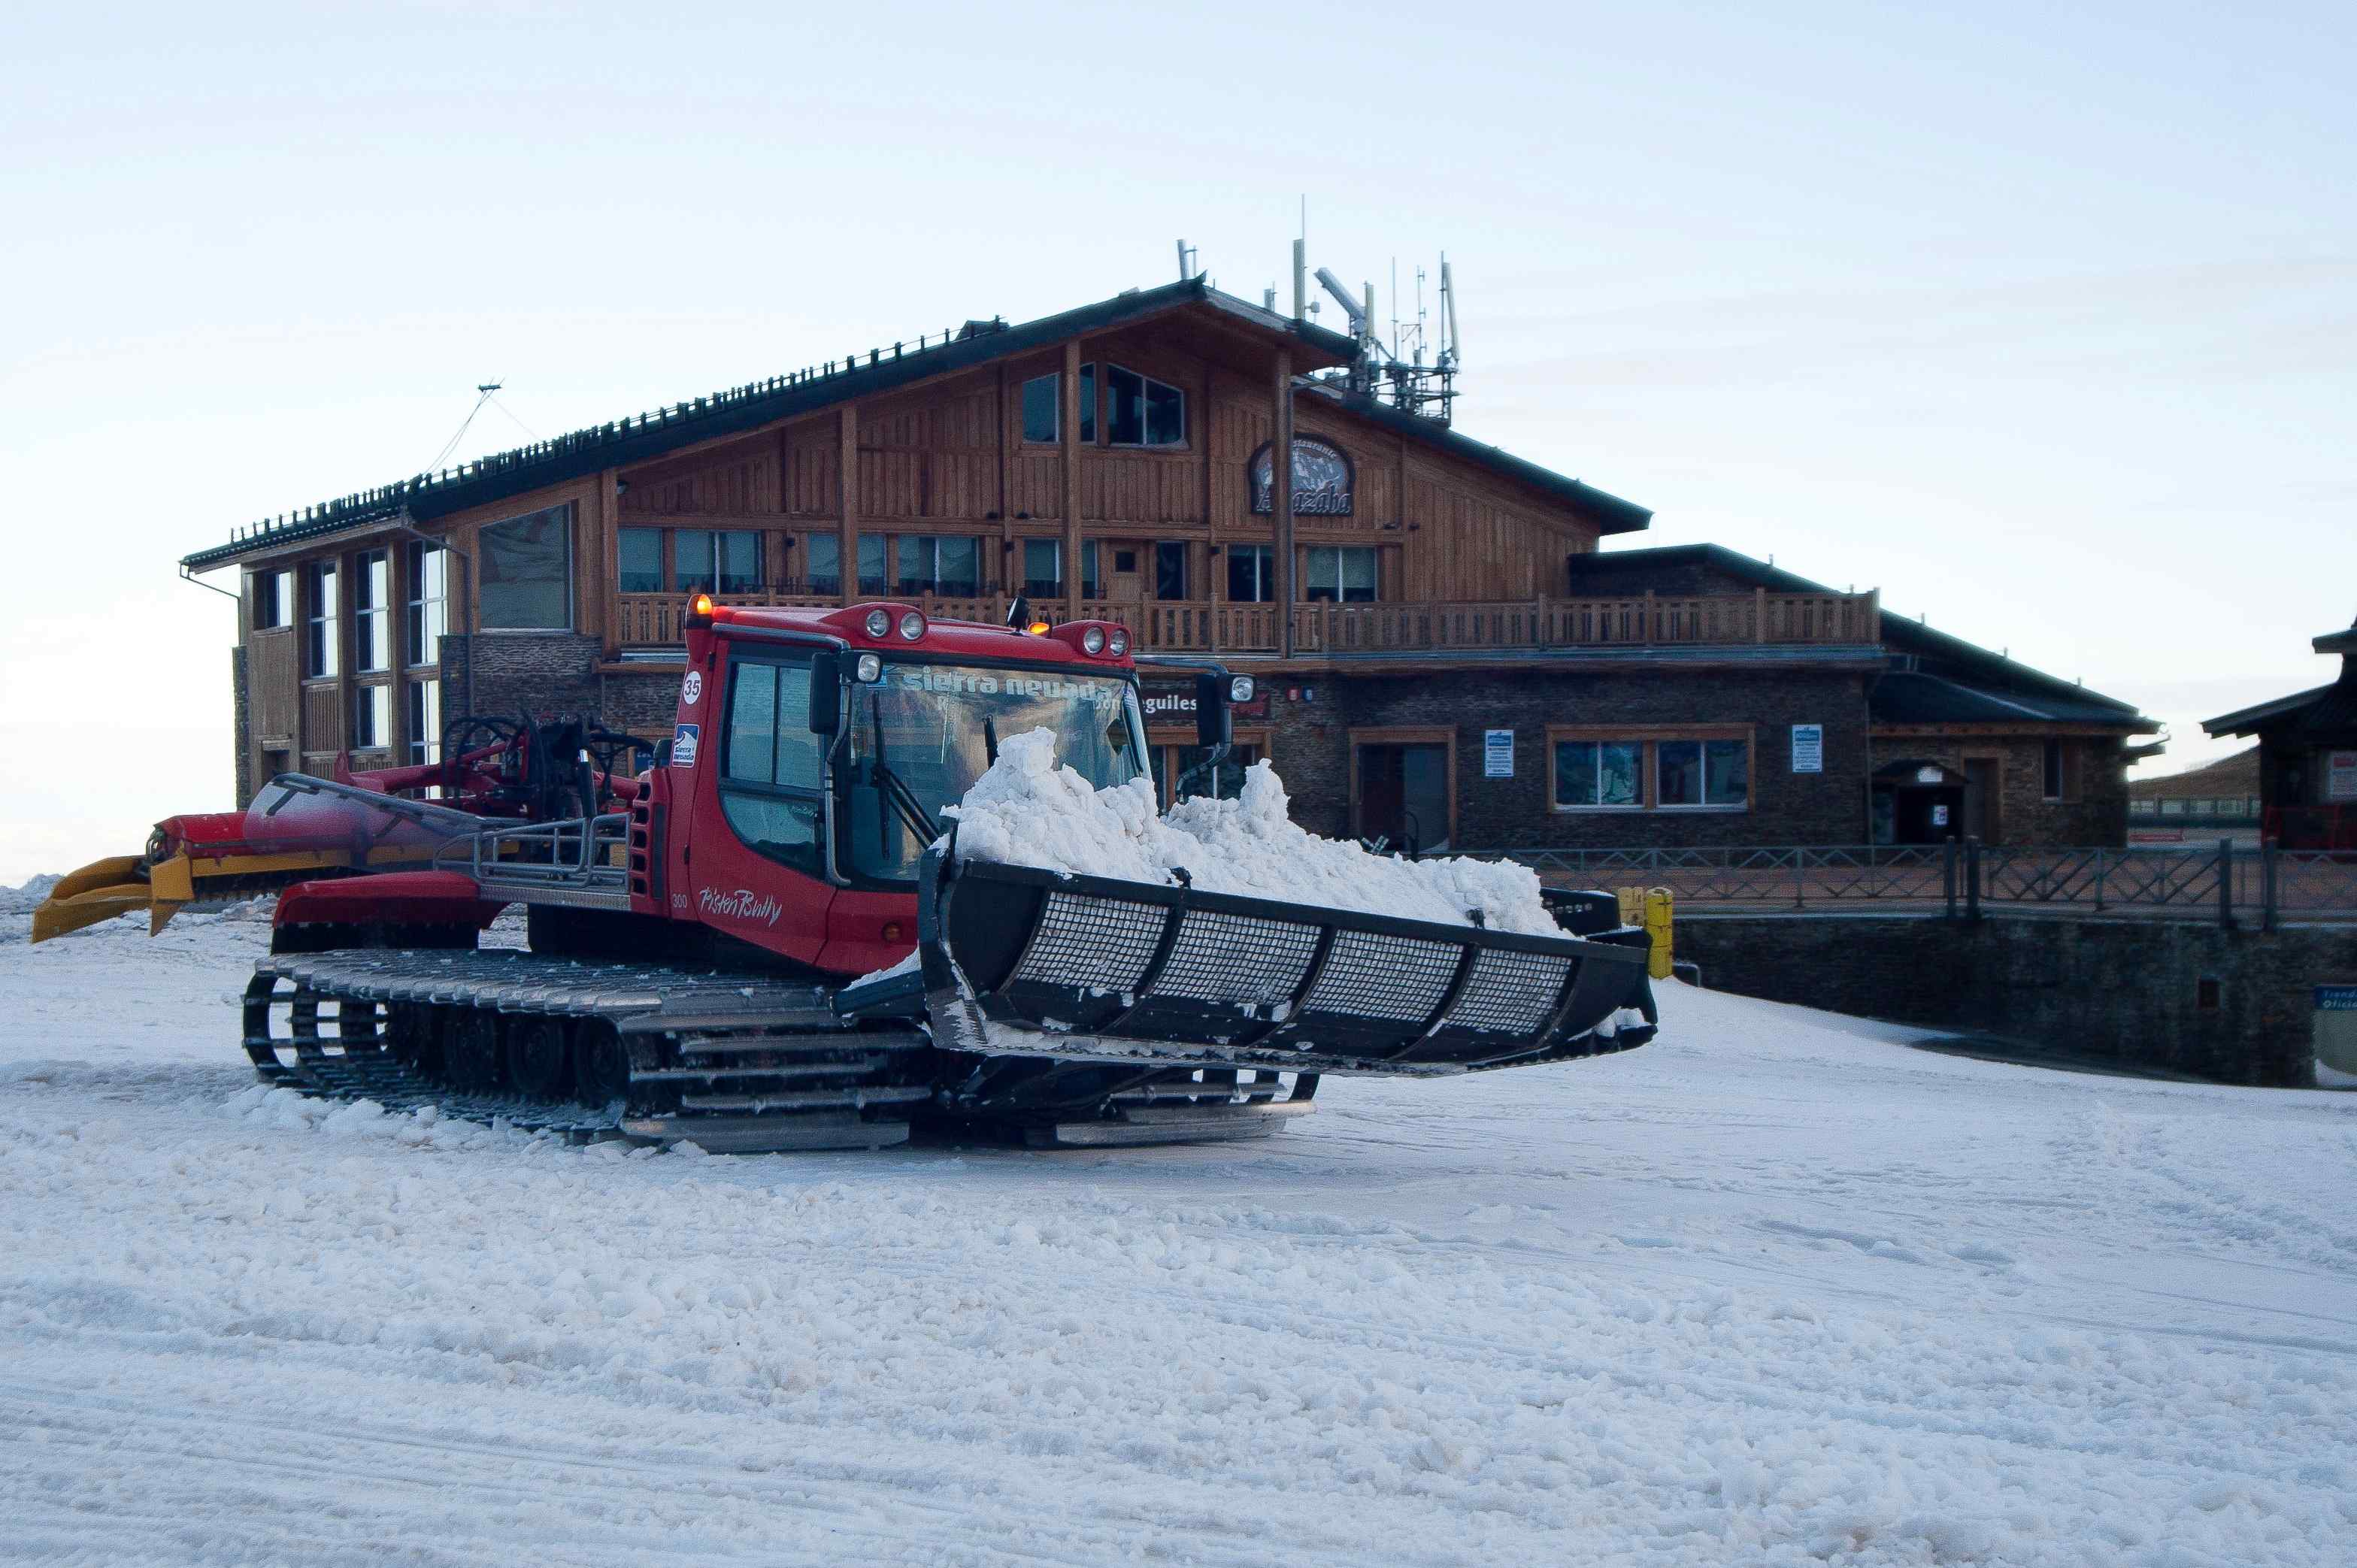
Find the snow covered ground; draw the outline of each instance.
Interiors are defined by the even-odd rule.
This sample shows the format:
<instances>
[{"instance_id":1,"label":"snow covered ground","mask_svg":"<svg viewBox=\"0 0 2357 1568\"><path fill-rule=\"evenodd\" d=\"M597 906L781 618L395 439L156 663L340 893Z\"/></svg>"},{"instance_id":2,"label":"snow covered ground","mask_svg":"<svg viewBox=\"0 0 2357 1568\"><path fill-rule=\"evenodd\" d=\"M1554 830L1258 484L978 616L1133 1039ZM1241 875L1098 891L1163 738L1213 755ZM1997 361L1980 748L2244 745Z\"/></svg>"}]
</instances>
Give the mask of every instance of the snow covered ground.
<instances>
[{"instance_id":1,"label":"snow covered ground","mask_svg":"<svg viewBox=\"0 0 2357 1568\"><path fill-rule=\"evenodd\" d=\"M2357 1096L2231 1090L2053 1073L1909 1049L1914 1032L1670 986L1662 1042L1620 1058L1433 1084L1329 1079L1313 1116L1256 1147L1044 1154L944 1150L732 1159L566 1149L509 1133L263 1095L239 1064L232 1001L266 929L253 918L185 917L152 943L131 919L28 949L23 911L0 900L0 1558L124 1563L2349 1563L2357 1558Z\"/></svg>"}]
</instances>

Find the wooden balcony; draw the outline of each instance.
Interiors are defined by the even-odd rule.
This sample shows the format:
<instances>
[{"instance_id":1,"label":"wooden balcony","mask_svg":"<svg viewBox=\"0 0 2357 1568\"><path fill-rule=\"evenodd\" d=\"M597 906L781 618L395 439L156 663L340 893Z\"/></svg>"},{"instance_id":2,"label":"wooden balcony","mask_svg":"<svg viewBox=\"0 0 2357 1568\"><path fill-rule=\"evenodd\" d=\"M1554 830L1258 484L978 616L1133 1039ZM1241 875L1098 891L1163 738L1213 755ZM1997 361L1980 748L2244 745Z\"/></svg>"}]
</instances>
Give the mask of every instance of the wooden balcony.
<instances>
[{"instance_id":1,"label":"wooden balcony","mask_svg":"<svg viewBox=\"0 0 2357 1568\"><path fill-rule=\"evenodd\" d=\"M1312 603L1292 609L1295 655L1312 658L1384 653L1498 652L1612 649L1775 646L1870 646L1879 642L1878 594L1774 594L1760 590L1749 594L1544 599L1491 603ZM1257 603L1085 600L1082 617L1127 626L1139 651L1273 656L1280 650L1282 606ZM618 595L615 624L621 648L637 653L679 644L683 601L677 594ZM933 618L1004 623L1011 599L1005 595L954 598L922 596L915 600ZM715 596L721 606L837 606L834 596L767 593ZM1034 606L1050 619L1060 618L1060 604Z\"/></svg>"}]
</instances>

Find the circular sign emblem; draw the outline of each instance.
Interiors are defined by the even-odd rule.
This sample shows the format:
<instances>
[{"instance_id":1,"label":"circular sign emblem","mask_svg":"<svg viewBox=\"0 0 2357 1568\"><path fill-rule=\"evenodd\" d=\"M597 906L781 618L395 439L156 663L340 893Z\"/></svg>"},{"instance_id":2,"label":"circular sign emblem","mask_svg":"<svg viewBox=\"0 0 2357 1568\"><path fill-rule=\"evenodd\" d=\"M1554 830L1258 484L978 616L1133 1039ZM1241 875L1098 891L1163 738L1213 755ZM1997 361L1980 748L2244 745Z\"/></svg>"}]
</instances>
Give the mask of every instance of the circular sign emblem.
<instances>
[{"instance_id":1,"label":"circular sign emblem","mask_svg":"<svg viewBox=\"0 0 2357 1568\"><path fill-rule=\"evenodd\" d=\"M682 699L684 705L693 706L699 701L703 686L703 678L700 671L691 671L685 676L683 688Z\"/></svg>"}]
</instances>

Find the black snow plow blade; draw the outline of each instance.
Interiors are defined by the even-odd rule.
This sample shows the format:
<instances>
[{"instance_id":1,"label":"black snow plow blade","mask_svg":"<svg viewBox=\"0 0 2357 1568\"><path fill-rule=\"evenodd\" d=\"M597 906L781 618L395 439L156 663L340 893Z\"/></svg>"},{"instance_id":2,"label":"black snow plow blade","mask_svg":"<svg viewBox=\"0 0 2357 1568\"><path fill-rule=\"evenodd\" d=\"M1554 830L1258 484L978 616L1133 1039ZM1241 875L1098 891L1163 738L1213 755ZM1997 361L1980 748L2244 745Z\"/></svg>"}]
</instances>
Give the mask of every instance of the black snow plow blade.
<instances>
[{"instance_id":1,"label":"black snow plow blade","mask_svg":"<svg viewBox=\"0 0 2357 1568\"><path fill-rule=\"evenodd\" d=\"M920 883L920 954L935 1044L949 1050L1099 1063L1275 1069L1295 1072L1432 1076L1577 1058L1641 1046L1656 1033L1644 932L1627 929L1587 937L1537 937L956 858L952 842L928 853Z\"/></svg>"}]
</instances>

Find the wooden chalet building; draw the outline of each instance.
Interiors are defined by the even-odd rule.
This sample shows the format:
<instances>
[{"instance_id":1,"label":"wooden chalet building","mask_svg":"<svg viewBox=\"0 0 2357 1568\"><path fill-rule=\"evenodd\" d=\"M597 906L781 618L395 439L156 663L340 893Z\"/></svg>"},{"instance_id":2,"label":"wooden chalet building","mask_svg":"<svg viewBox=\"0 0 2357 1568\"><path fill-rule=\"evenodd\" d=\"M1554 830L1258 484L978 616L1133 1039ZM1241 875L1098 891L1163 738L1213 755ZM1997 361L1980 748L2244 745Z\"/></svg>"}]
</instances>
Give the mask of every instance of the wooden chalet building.
<instances>
[{"instance_id":1,"label":"wooden chalet building","mask_svg":"<svg viewBox=\"0 0 2357 1568\"><path fill-rule=\"evenodd\" d=\"M241 571L243 626L234 661L240 798L276 772L433 759L447 715L590 711L644 736L666 730L683 669L677 618L695 591L732 605L910 600L935 616L1002 621L1016 594L1052 618L1118 620L1146 654L1211 655L1260 677L1261 697L1238 719L1238 761L1274 756L1305 827L1435 848L1554 844L1860 843L1962 830L2118 843L2125 826L2121 739L2153 727L2133 710L1928 632L1913 645L1871 594L1839 593L1722 551L1596 552L1602 538L1645 529L1648 510L1348 389L1355 341L1186 280L1018 326L983 321L269 520L183 559L184 572ZM1194 761L1188 684L1146 677L1144 696L1162 788ZM1868 693L1908 686L1925 658L1956 662L1994 709L1928 695L1897 712ZM2053 744L2061 746L2060 798L2020 793ZM1925 794L1932 768L1953 773L1953 816ZM1908 779L1869 779L1905 761Z\"/></svg>"}]
</instances>

